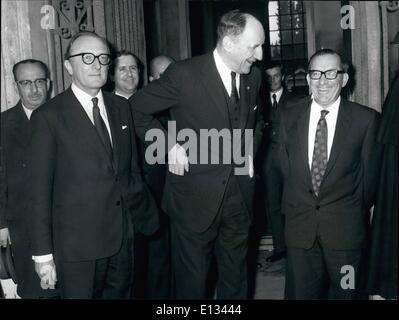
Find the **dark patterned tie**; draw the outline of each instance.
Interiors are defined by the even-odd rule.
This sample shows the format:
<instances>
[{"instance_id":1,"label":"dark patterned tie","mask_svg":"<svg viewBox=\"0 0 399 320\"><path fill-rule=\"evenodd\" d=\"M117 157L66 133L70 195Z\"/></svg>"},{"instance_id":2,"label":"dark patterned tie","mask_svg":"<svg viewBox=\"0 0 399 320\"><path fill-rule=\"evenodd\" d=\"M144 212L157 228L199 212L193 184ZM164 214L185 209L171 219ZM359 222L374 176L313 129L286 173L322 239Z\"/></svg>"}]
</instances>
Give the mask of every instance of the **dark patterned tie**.
<instances>
[{"instance_id":1,"label":"dark patterned tie","mask_svg":"<svg viewBox=\"0 0 399 320\"><path fill-rule=\"evenodd\" d=\"M98 98L94 97L96 98L92 98L93 106L93 113L94 125L98 134L98 135L106 150L112 160L112 148L109 134L104 121L103 120L100 114L100 111L98 105Z\"/></svg>"},{"instance_id":2,"label":"dark patterned tie","mask_svg":"<svg viewBox=\"0 0 399 320\"><path fill-rule=\"evenodd\" d=\"M231 93L230 97L232 101L236 104L238 103L239 99L238 93L236 85L236 74L235 72L231 72L231 87L232 85Z\"/></svg>"},{"instance_id":3,"label":"dark patterned tie","mask_svg":"<svg viewBox=\"0 0 399 320\"><path fill-rule=\"evenodd\" d=\"M276 94L274 94L272 95L273 99L273 102L272 107L274 112L277 108L277 105Z\"/></svg>"},{"instance_id":4,"label":"dark patterned tie","mask_svg":"<svg viewBox=\"0 0 399 320\"><path fill-rule=\"evenodd\" d=\"M327 124L325 118L329 111L322 109L320 118L317 125L316 135L315 139L311 170L312 183L314 192L318 197L320 185L324 175L327 165L328 158L327 157L327 143L328 133Z\"/></svg>"}]
</instances>

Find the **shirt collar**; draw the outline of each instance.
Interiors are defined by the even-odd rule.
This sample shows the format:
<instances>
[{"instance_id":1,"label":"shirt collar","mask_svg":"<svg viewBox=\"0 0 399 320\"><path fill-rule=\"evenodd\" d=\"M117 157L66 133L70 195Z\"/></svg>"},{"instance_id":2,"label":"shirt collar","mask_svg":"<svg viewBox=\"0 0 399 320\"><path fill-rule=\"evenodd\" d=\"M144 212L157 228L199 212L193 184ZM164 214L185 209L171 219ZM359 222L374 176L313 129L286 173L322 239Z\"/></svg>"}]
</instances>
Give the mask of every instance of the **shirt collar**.
<instances>
[{"instance_id":1,"label":"shirt collar","mask_svg":"<svg viewBox=\"0 0 399 320\"><path fill-rule=\"evenodd\" d=\"M281 87L278 91L274 92L270 92L270 98L272 102L273 100L273 94L277 95L276 96L276 99L278 103L282 95L283 91L283 87Z\"/></svg>"},{"instance_id":2,"label":"shirt collar","mask_svg":"<svg viewBox=\"0 0 399 320\"><path fill-rule=\"evenodd\" d=\"M313 98L313 95L312 98L312 109L319 110L316 112L320 113L322 110L326 110L329 111L329 114L337 114L338 112L339 106L341 101L341 97L339 96L337 100L327 107L323 107L316 102Z\"/></svg>"},{"instance_id":3,"label":"shirt collar","mask_svg":"<svg viewBox=\"0 0 399 320\"><path fill-rule=\"evenodd\" d=\"M91 106L92 104L92 99L95 98L88 94L78 87L73 83L72 82L71 88L74 94L82 106L85 107L89 105L89 102ZM98 98L98 105L101 111L104 105L104 101L103 96L101 89L100 89L96 96L94 96Z\"/></svg>"},{"instance_id":4,"label":"shirt collar","mask_svg":"<svg viewBox=\"0 0 399 320\"><path fill-rule=\"evenodd\" d=\"M22 102L21 103L21 104L26 115L29 120L30 120L31 115L33 111L33 110L26 108Z\"/></svg>"},{"instance_id":5,"label":"shirt collar","mask_svg":"<svg viewBox=\"0 0 399 320\"><path fill-rule=\"evenodd\" d=\"M232 70L227 67L226 64L225 64L217 51L217 49L215 49L213 53L214 58L217 70L222 77L226 77L230 78Z\"/></svg>"},{"instance_id":6,"label":"shirt collar","mask_svg":"<svg viewBox=\"0 0 399 320\"><path fill-rule=\"evenodd\" d=\"M129 99L134 93L127 97L127 96L123 94L118 92L118 90L117 92L115 89L114 94L122 97L126 99Z\"/></svg>"}]
</instances>

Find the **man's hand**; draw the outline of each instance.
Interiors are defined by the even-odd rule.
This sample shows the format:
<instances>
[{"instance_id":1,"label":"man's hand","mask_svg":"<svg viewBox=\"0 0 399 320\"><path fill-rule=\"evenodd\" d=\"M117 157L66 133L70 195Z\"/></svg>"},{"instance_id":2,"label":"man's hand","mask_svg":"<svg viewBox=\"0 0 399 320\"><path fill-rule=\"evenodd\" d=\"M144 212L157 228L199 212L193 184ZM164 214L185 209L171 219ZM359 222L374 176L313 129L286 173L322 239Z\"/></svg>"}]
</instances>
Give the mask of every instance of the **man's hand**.
<instances>
[{"instance_id":1,"label":"man's hand","mask_svg":"<svg viewBox=\"0 0 399 320\"><path fill-rule=\"evenodd\" d=\"M54 260L51 260L47 262L39 263L35 262L35 270L41 280L40 284L41 284L42 289L54 289L56 282L57 282L56 267L54 263Z\"/></svg>"},{"instance_id":2,"label":"man's hand","mask_svg":"<svg viewBox=\"0 0 399 320\"><path fill-rule=\"evenodd\" d=\"M169 171L177 175L184 175L184 171L188 172L189 168L188 159L185 149L178 144L176 144L168 153L168 161Z\"/></svg>"},{"instance_id":3,"label":"man's hand","mask_svg":"<svg viewBox=\"0 0 399 320\"><path fill-rule=\"evenodd\" d=\"M11 241L8 228L2 228L4 229L0 229L0 246L5 247L6 247L8 242L9 243L11 244Z\"/></svg>"}]
</instances>

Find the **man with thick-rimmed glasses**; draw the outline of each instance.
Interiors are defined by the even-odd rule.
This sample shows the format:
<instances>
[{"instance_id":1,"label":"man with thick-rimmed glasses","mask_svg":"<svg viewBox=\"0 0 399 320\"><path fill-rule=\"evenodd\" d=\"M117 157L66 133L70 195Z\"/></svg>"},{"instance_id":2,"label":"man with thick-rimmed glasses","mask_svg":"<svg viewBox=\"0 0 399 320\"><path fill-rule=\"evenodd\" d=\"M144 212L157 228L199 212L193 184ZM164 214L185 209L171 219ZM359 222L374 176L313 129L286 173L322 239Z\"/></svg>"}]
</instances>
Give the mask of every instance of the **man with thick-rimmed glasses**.
<instances>
[{"instance_id":1,"label":"man with thick-rimmed glasses","mask_svg":"<svg viewBox=\"0 0 399 320\"><path fill-rule=\"evenodd\" d=\"M50 85L48 67L41 61L33 59L27 59L17 62L13 67L15 84L19 94L20 100L14 107L1 114L1 147L0 192L0 246L4 247L12 243L13 256L17 281L17 293L22 298L50 298L58 295L57 290L44 290L40 285L39 279L36 274L31 256L32 254L28 235L29 225L28 206L30 191L27 182L30 163L28 159L28 148L31 135L30 119L32 112L46 102Z\"/></svg>"},{"instance_id":2,"label":"man with thick-rimmed glasses","mask_svg":"<svg viewBox=\"0 0 399 320\"><path fill-rule=\"evenodd\" d=\"M287 250L287 267L286 294L288 299L356 299L361 288L361 263L370 217L370 209L373 203L377 182L379 151L376 141L379 114L372 109L343 99L339 94L348 81L348 75L344 70L340 55L330 49L321 49L310 58L307 79L312 96L309 100L299 102L286 110L281 116L278 138L279 152L275 164L280 170L283 177L283 191L281 207L286 219L285 231Z\"/></svg>"},{"instance_id":3,"label":"man with thick-rimmed glasses","mask_svg":"<svg viewBox=\"0 0 399 320\"><path fill-rule=\"evenodd\" d=\"M134 127L128 102L123 98L101 91L107 79L108 69L111 59L106 41L95 33L81 31L72 38L66 51L64 66L73 79L71 87L57 96L32 115L33 132L31 145L32 153L32 203L31 214L32 248L37 272L43 284L52 285L58 280L62 298L95 298L100 299L129 298L132 282L132 240L132 220L136 229L146 233L154 232L158 226L157 209L142 180L138 165Z\"/></svg>"}]
</instances>

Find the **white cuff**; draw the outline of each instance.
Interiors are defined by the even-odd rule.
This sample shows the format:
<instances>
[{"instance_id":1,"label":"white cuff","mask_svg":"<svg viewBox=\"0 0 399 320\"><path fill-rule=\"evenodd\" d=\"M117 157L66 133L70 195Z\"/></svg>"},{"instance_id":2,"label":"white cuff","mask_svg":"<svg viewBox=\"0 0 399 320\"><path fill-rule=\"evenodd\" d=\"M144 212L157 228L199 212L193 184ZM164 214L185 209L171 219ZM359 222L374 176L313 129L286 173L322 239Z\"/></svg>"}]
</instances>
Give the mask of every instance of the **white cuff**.
<instances>
[{"instance_id":1,"label":"white cuff","mask_svg":"<svg viewBox=\"0 0 399 320\"><path fill-rule=\"evenodd\" d=\"M48 255L32 256L32 259L37 263L43 263L48 262L52 260L53 260L53 255L51 254L46 254Z\"/></svg>"}]
</instances>

